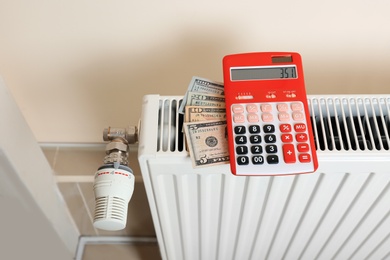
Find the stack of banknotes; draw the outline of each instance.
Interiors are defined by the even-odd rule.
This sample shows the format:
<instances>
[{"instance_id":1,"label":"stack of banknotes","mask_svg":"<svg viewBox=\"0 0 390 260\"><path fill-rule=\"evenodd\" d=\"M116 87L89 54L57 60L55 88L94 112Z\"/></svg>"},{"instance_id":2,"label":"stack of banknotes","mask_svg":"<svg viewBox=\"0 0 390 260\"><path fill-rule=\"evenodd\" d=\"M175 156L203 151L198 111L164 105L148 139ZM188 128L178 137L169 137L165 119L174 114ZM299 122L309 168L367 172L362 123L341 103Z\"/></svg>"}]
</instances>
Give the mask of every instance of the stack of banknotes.
<instances>
[{"instance_id":1,"label":"stack of banknotes","mask_svg":"<svg viewBox=\"0 0 390 260\"><path fill-rule=\"evenodd\" d=\"M179 113L184 114L183 132L185 133L187 145L194 168L229 163L229 154L228 149L226 117L224 90L223 84L199 77L193 77L188 87L187 91L179 108Z\"/></svg>"}]
</instances>

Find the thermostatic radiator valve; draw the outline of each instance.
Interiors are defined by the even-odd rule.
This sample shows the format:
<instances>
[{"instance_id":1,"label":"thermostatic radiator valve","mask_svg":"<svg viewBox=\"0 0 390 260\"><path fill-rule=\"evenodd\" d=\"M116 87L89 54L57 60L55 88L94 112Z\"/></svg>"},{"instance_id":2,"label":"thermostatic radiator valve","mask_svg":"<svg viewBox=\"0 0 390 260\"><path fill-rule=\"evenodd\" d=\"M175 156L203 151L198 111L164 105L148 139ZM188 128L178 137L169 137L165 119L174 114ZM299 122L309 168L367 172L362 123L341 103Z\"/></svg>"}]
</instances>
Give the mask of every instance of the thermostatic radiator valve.
<instances>
[{"instance_id":1,"label":"thermostatic radiator valve","mask_svg":"<svg viewBox=\"0 0 390 260\"><path fill-rule=\"evenodd\" d=\"M94 228L113 231L124 229L126 225L128 204L133 193L135 178L131 169L128 165L128 156L129 144L135 144L138 138L137 127L132 126L127 128L114 128L110 127L103 130L103 141L110 141L106 146L106 155L104 159L104 164L99 168L95 174L93 188L95 197Z\"/></svg>"}]
</instances>

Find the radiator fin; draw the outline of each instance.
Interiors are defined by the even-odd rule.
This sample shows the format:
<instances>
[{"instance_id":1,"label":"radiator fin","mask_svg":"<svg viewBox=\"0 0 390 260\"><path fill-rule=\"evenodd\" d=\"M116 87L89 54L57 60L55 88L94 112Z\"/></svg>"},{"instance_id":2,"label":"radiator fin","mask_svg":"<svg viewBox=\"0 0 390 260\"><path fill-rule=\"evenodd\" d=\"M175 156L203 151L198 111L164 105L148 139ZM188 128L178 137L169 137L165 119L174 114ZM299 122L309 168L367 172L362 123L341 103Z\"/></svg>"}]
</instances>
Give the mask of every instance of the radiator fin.
<instances>
[{"instance_id":1,"label":"radiator fin","mask_svg":"<svg viewBox=\"0 0 390 260\"><path fill-rule=\"evenodd\" d=\"M170 259L340 259L379 259L390 252L390 208L388 204L390 197L390 177L384 174L373 173L359 174L320 174L279 177L238 177L219 173L195 174L173 174L165 173L152 176L160 223L167 253Z\"/></svg>"}]
</instances>

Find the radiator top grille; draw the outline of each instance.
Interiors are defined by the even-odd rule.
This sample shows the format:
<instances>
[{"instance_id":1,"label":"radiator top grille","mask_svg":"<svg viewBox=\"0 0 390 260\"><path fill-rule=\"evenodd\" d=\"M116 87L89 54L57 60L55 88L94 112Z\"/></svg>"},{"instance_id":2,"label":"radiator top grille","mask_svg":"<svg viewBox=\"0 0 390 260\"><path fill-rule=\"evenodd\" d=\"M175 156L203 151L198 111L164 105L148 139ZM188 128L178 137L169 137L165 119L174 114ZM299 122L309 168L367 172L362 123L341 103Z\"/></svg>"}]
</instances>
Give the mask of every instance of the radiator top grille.
<instances>
[{"instance_id":1,"label":"radiator top grille","mask_svg":"<svg viewBox=\"0 0 390 260\"><path fill-rule=\"evenodd\" d=\"M308 101L316 147L317 151L359 151L374 150L381 151L390 149L390 135L389 137L390 125L389 119L390 111L390 97L370 96L372 97L363 97L353 95L349 96L309 96ZM182 101L180 98L171 97L161 97L159 102L158 121L157 152L182 152L186 150L182 125L185 117L177 111Z\"/></svg>"},{"instance_id":2,"label":"radiator top grille","mask_svg":"<svg viewBox=\"0 0 390 260\"><path fill-rule=\"evenodd\" d=\"M389 106L390 98L386 98L340 97L313 97L308 99L315 141L318 150L325 151L339 150L347 151L351 150L355 151L374 150L389 150Z\"/></svg>"},{"instance_id":3,"label":"radiator top grille","mask_svg":"<svg viewBox=\"0 0 390 260\"><path fill-rule=\"evenodd\" d=\"M184 121L184 117L183 114L178 113L178 109L183 99L167 98L165 99L160 99L159 101L158 122L157 151L170 152L183 151L184 147L184 134L182 131L182 125Z\"/></svg>"}]
</instances>

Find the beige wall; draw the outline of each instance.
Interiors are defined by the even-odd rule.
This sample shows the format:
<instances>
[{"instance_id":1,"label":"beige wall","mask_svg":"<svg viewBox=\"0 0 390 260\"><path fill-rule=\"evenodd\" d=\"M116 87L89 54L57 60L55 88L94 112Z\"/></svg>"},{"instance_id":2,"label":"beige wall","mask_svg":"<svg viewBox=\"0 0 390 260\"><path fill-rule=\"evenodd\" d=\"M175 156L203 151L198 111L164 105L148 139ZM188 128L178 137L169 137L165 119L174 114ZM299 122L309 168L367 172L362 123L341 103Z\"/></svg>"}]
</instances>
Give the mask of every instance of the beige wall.
<instances>
[{"instance_id":1,"label":"beige wall","mask_svg":"<svg viewBox=\"0 0 390 260\"><path fill-rule=\"evenodd\" d=\"M308 94L337 93L389 93L390 65L389 1L334 0L321 2L308 0L292 1L133 1L72 0L68 1L51 0L25 1L0 0L0 72L15 98L38 140L42 142L100 142L103 128L110 125L117 126L136 125L140 114L142 96L146 94L183 95L192 76L196 75L222 81L221 59L225 54L258 51L298 51L303 57Z\"/></svg>"}]
</instances>

